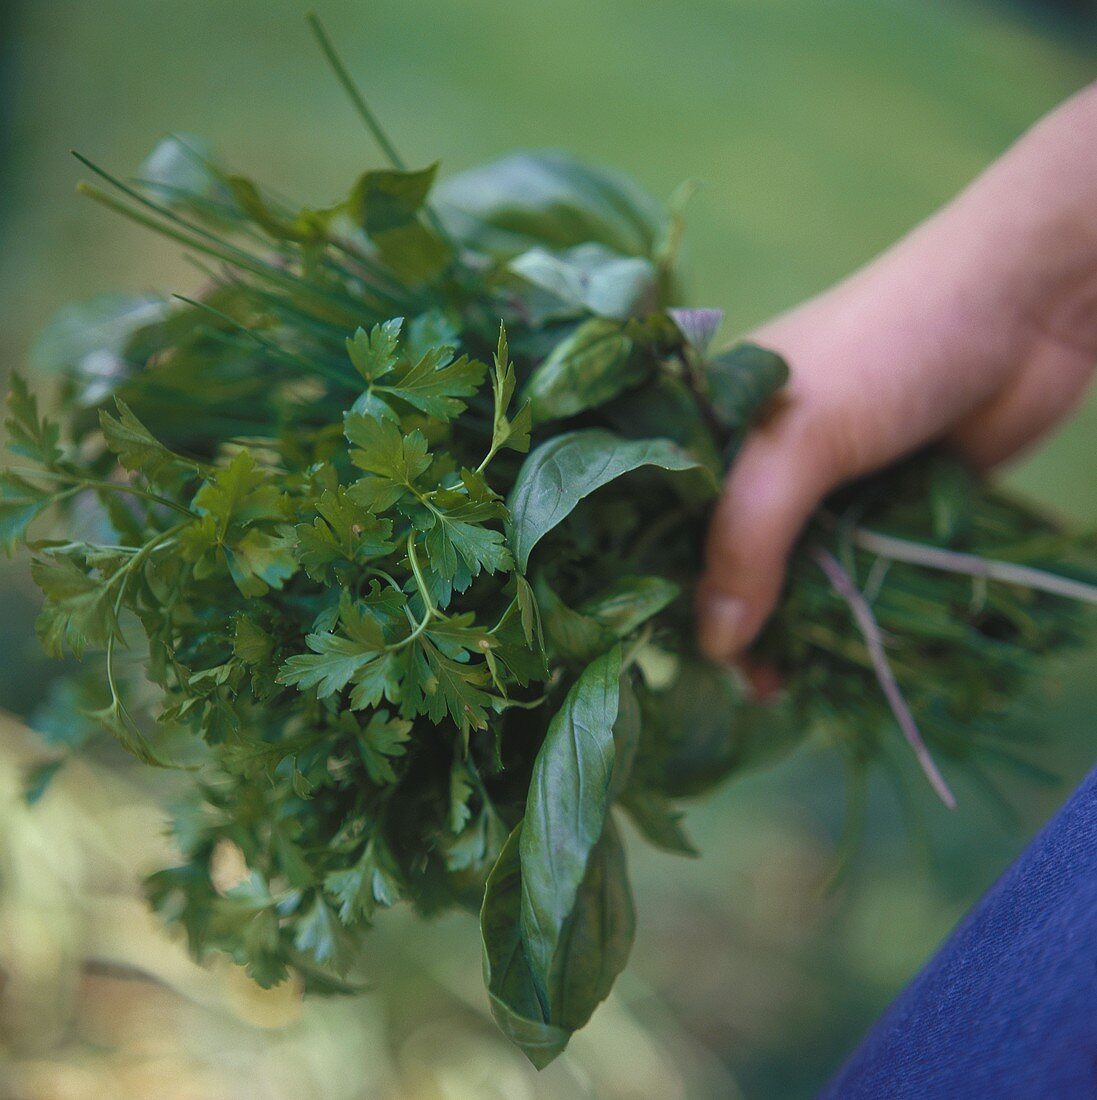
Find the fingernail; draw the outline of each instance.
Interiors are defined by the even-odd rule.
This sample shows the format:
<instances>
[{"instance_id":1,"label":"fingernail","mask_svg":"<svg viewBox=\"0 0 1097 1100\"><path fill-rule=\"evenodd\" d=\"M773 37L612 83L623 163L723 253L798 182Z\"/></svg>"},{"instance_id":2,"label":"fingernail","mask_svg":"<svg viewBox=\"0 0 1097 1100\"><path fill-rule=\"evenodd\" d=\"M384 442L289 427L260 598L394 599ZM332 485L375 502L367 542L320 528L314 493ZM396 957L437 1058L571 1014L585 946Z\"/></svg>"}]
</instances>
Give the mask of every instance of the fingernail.
<instances>
[{"instance_id":1,"label":"fingernail","mask_svg":"<svg viewBox=\"0 0 1097 1100\"><path fill-rule=\"evenodd\" d=\"M740 646L746 610L746 603L738 597L722 595L712 595L703 604L700 618L699 639L702 651L713 661L726 661L736 653Z\"/></svg>"}]
</instances>

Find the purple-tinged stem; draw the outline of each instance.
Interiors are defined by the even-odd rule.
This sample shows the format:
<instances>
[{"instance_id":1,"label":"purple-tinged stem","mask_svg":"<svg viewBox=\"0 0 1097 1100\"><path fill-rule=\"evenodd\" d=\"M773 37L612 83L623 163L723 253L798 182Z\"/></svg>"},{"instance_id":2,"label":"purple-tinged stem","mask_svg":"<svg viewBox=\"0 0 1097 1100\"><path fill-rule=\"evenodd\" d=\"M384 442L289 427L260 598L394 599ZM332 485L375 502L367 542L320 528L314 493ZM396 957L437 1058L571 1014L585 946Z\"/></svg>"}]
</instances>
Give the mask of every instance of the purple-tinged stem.
<instances>
[{"instance_id":1,"label":"purple-tinged stem","mask_svg":"<svg viewBox=\"0 0 1097 1100\"><path fill-rule=\"evenodd\" d=\"M813 557L838 595L846 601L866 645L877 680L900 727L924 773L943 803L950 809L956 809L956 800L923 741L915 720L903 696L886 654L880 629L872 610L848 573L834 556L824 548L818 547L813 551Z\"/></svg>"}]
</instances>

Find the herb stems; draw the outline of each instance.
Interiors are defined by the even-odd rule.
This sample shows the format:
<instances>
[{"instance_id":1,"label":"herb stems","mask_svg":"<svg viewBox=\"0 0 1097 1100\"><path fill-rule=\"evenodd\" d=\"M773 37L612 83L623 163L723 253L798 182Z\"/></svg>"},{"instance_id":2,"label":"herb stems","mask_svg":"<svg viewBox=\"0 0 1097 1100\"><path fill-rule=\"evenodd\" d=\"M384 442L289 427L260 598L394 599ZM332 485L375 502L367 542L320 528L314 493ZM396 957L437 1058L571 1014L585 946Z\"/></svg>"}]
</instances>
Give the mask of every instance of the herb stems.
<instances>
[{"instance_id":1,"label":"herb stems","mask_svg":"<svg viewBox=\"0 0 1097 1100\"><path fill-rule=\"evenodd\" d=\"M870 607L848 573L829 551L818 546L813 552L813 557L839 596L846 601L867 648L877 680L900 727L927 778L942 801L950 809L956 809L956 800L924 743L916 722L906 702L886 656L881 631Z\"/></svg>"},{"instance_id":2,"label":"herb stems","mask_svg":"<svg viewBox=\"0 0 1097 1100\"><path fill-rule=\"evenodd\" d=\"M1097 604L1097 586L1078 580L1020 564L988 559L980 556L917 543L857 527L849 532L850 541L859 548L892 560L927 568L1011 584L1091 604Z\"/></svg>"}]
</instances>

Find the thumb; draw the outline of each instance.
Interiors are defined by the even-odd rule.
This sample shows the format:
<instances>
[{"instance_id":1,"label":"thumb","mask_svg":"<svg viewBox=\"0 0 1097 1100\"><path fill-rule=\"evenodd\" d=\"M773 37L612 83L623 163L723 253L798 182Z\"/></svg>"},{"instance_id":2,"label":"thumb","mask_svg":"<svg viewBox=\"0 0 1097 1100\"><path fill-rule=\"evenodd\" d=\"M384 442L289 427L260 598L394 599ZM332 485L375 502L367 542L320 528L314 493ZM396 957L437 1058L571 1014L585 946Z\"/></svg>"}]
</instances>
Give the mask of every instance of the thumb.
<instances>
[{"instance_id":1,"label":"thumb","mask_svg":"<svg viewBox=\"0 0 1097 1100\"><path fill-rule=\"evenodd\" d=\"M736 460L711 522L706 549L706 568L698 590L698 623L700 648L712 661L725 662L735 659L751 642L770 615L782 590L788 556L810 516L830 490L844 478L828 433L801 431L795 417L785 420L779 413L774 423L753 431Z\"/></svg>"}]
</instances>

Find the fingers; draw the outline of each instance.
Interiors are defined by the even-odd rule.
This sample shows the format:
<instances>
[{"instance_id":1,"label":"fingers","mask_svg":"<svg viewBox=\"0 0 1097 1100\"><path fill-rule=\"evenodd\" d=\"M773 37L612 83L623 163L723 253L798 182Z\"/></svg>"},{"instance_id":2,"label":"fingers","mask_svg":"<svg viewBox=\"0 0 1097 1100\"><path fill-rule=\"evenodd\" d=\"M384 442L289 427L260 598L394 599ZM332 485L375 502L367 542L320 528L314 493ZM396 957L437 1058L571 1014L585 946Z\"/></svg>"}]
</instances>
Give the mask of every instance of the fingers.
<instances>
[{"instance_id":1,"label":"fingers","mask_svg":"<svg viewBox=\"0 0 1097 1100\"><path fill-rule=\"evenodd\" d=\"M754 432L737 458L712 521L706 549L706 571L698 592L699 643L704 654L716 662L734 660L751 642L773 610L783 584L787 557L813 511L845 474L823 430L806 430L796 416L778 416L775 423Z\"/></svg>"}]
</instances>

